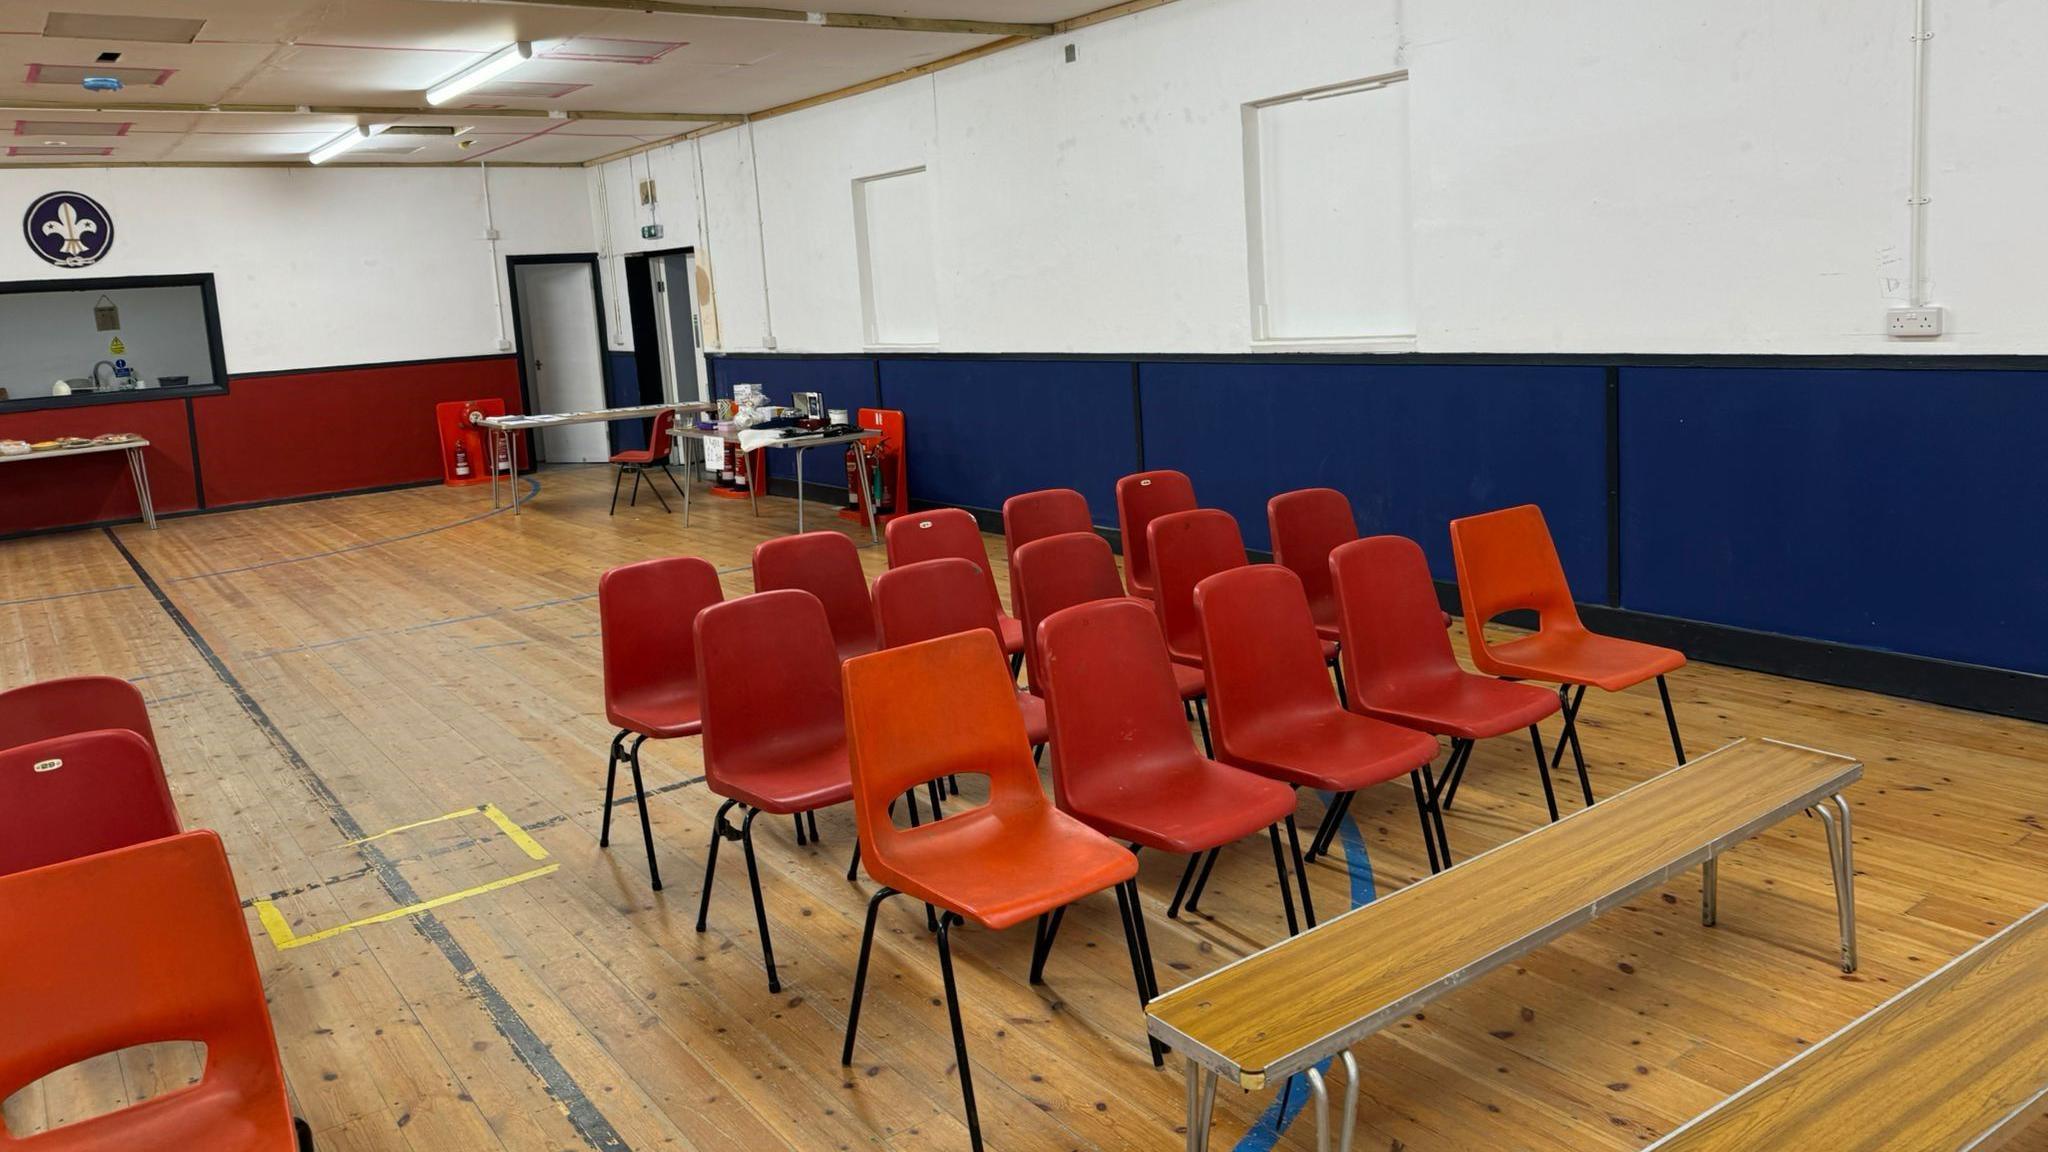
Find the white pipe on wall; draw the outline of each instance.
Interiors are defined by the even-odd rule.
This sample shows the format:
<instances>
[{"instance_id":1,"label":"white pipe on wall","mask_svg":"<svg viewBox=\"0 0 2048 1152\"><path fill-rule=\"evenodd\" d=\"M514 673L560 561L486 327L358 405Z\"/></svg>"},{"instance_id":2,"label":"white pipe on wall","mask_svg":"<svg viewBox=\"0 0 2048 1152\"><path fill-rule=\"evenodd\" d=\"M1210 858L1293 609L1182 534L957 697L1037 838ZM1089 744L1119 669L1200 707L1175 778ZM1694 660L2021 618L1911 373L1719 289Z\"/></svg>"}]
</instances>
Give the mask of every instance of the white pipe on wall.
<instances>
[{"instance_id":1,"label":"white pipe on wall","mask_svg":"<svg viewBox=\"0 0 2048 1152\"><path fill-rule=\"evenodd\" d=\"M1907 260L1909 306L1919 308L1927 304L1925 256L1926 204L1925 180L1927 145L1926 104L1928 43L1932 36L1927 24L1927 0L1915 0L1913 43L1913 75L1911 105L1911 148L1909 182L1909 242Z\"/></svg>"},{"instance_id":2,"label":"white pipe on wall","mask_svg":"<svg viewBox=\"0 0 2048 1152\"><path fill-rule=\"evenodd\" d=\"M486 233L493 286L494 313L497 323L497 346L500 351L510 351L511 345L507 330L498 244L498 235L495 226L487 163L480 161L478 165L481 179L483 201L486 218Z\"/></svg>"}]
</instances>

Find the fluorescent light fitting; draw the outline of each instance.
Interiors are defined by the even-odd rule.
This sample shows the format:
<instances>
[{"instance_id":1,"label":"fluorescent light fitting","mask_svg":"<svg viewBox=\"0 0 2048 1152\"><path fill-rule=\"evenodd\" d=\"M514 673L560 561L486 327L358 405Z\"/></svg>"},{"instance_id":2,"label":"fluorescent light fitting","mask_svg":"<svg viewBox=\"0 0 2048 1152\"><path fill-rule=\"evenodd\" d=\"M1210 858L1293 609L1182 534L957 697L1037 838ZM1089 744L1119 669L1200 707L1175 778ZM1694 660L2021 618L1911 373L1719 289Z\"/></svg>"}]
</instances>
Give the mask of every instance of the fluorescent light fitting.
<instances>
[{"instance_id":1,"label":"fluorescent light fitting","mask_svg":"<svg viewBox=\"0 0 2048 1152\"><path fill-rule=\"evenodd\" d=\"M503 74L532 58L533 50L530 42L519 41L505 47L427 90L425 96L427 103L434 106L442 105Z\"/></svg>"},{"instance_id":2,"label":"fluorescent light fitting","mask_svg":"<svg viewBox=\"0 0 2048 1152\"><path fill-rule=\"evenodd\" d=\"M372 128L362 125L356 125L334 139L314 149L308 156L309 163L316 165L322 164L348 151L373 135Z\"/></svg>"}]
</instances>

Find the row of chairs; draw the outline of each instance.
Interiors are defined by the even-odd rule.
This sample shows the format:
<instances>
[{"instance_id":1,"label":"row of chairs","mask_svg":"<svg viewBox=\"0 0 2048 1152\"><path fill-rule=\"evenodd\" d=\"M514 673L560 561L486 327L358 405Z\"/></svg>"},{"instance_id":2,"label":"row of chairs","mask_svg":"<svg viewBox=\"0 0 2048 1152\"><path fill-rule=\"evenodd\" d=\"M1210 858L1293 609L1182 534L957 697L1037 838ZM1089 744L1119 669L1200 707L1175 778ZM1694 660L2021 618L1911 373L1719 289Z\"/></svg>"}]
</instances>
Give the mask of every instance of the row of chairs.
<instances>
[{"instance_id":1,"label":"row of chairs","mask_svg":"<svg viewBox=\"0 0 2048 1152\"><path fill-rule=\"evenodd\" d=\"M195 1041L206 1047L199 1081L123 1109L79 1120L34 1137L11 1133L0 1117L0 1147L55 1152L185 1148L240 1152L310 1151L312 1133L292 1115L266 1000L232 874L221 841L211 830L184 831L163 772L146 703L132 684L116 678L93 676L44 681L0 693L0 1000L0 1100L61 1069L97 1056L151 1043Z\"/></svg>"}]
</instances>

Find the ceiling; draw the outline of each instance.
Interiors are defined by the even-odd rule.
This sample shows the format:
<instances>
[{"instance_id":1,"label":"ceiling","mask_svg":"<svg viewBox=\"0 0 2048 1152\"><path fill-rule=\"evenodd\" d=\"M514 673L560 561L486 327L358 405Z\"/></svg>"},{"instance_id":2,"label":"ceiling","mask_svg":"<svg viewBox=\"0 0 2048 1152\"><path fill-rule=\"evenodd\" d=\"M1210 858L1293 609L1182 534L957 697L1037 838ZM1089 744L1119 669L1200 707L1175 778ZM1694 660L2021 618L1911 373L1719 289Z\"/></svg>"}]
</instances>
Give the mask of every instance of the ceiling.
<instances>
[{"instance_id":1,"label":"ceiling","mask_svg":"<svg viewBox=\"0 0 2048 1152\"><path fill-rule=\"evenodd\" d=\"M676 114L744 115L861 83L1001 40L1001 35L918 30L824 27L809 23L469 0L0 0L0 165L293 162L357 124L453 127L459 136L381 134L331 163L580 163L703 127ZM892 17L1048 24L1086 14L1109 0L857 0L859 12ZM424 90L518 39L532 41L535 58L429 115L369 114L355 109L425 109ZM277 105L292 111L148 111L140 105ZM119 93L90 93L78 80L113 72L126 84Z\"/></svg>"}]
</instances>

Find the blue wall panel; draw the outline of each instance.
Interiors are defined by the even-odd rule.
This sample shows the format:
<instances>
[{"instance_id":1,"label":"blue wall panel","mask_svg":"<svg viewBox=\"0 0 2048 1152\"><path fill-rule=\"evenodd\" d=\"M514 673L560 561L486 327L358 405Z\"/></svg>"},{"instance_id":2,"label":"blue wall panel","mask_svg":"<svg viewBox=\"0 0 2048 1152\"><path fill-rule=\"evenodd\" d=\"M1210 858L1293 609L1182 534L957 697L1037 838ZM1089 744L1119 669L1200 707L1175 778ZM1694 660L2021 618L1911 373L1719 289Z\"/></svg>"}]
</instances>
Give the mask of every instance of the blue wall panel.
<instances>
[{"instance_id":1,"label":"blue wall panel","mask_svg":"<svg viewBox=\"0 0 2048 1152\"><path fill-rule=\"evenodd\" d=\"M1115 523L1114 483L1136 467L1136 436L1128 361L953 360L920 358L882 361L883 407L904 411L909 454L908 490L912 499L998 510L1011 494L1049 487L1073 487L1086 495L1096 524Z\"/></svg>"},{"instance_id":2,"label":"blue wall panel","mask_svg":"<svg viewBox=\"0 0 2048 1152\"><path fill-rule=\"evenodd\" d=\"M772 403L787 406L794 391L814 391L822 394L827 408L845 408L851 413L861 407L877 407L874 362L865 358L805 359L778 356L774 357L717 357L710 360L714 396L731 397L734 383L763 384ZM832 485L844 485L845 477L842 454L837 450L818 449L805 461L806 481ZM794 478L795 454L787 451L768 452L771 477Z\"/></svg>"},{"instance_id":3,"label":"blue wall panel","mask_svg":"<svg viewBox=\"0 0 2048 1152\"><path fill-rule=\"evenodd\" d=\"M2048 472L2039 459L2040 430L2048 426L2048 373L2008 371L1625 368L1621 396L1624 607L1647 612L1993 666L2048 674L2048 535L2041 532L2041 511L2048 506Z\"/></svg>"},{"instance_id":4,"label":"blue wall panel","mask_svg":"<svg viewBox=\"0 0 2048 1152\"><path fill-rule=\"evenodd\" d=\"M1292 489L1327 485L1347 493L1362 534L1393 533L1420 542L1438 579L1454 578L1447 524L1454 517L1526 502L1542 506L1577 599L1604 602L1607 570L1606 383L1601 367L1156 362L1142 365L1145 467L1186 471L1202 504L1234 514L1251 549L1270 548L1265 507L1270 496Z\"/></svg>"}]
</instances>

